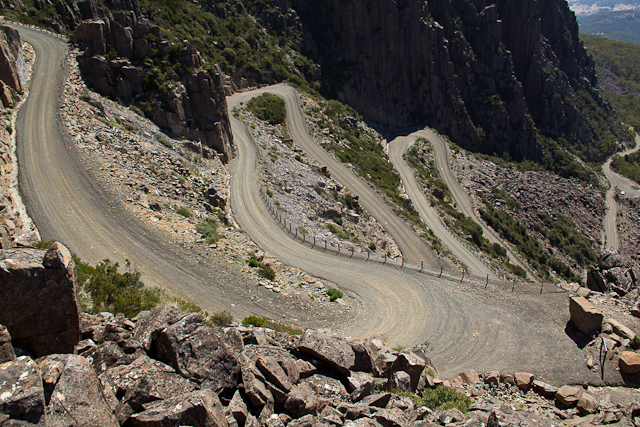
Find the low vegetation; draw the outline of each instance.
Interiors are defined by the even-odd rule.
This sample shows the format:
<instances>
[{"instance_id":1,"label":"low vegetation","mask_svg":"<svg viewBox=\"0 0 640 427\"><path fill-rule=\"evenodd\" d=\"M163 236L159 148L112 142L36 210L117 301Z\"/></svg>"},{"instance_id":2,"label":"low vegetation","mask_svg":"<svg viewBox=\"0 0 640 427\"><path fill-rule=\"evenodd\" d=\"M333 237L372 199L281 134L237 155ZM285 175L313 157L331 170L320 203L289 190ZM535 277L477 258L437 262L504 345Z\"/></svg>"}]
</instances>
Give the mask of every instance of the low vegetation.
<instances>
[{"instance_id":1,"label":"low vegetation","mask_svg":"<svg viewBox=\"0 0 640 427\"><path fill-rule=\"evenodd\" d=\"M216 217L209 215L206 220L196 225L196 231L201 234L203 238L207 240L210 243L215 243L219 240L219 236L217 230L218 223Z\"/></svg>"},{"instance_id":2,"label":"low vegetation","mask_svg":"<svg viewBox=\"0 0 640 427\"><path fill-rule=\"evenodd\" d=\"M104 311L115 313L124 313L126 317L133 318L141 311L165 304L173 304L183 311L189 313L194 312L200 314L206 325L213 326L226 326L233 322L233 315L227 310L211 314L192 302L181 298L171 296L165 291L159 288L147 288L140 279L140 273L134 270L127 260L124 273L119 272L119 264L106 259L93 266L81 261L78 257L73 256L78 272L77 288L78 300L83 311L90 313L98 313ZM52 242L41 242L37 246L44 248L48 248Z\"/></svg>"},{"instance_id":3,"label":"low vegetation","mask_svg":"<svg viewBox=\"0 0 640 427\"><path fill-rule=\"evenodd\" d=\"M258 274L263 277L269 280L274 281L276 278L276 274L274 270L269 266L257 260L256 255L251 251L249 260L248 265L253 268L258 268Z\"/></svg>"},{"instance_id":4,"label":"low vegetation","mask_svg":"<svg viewBox=\"0 0 640 427\"><path fill-rule=\"evenodd\" d=\"M286 112L284 100L276 95L269 93L265 93L257 97L252 98L247 104L247 109L260 119L269 122L271 125L282 124L286 123Z\"/></svg>"},{"instance_id":5,"label":"low vegetation","mask_svg":"<svg viewBox=\"0 0 640 427\"><path fill-rule=\"evenodd\" d=\"M327 295L330 297L330 301L334 301L338 299L343 297L343 292L340 290L331 288L326 291Z\"/></svg>"},{"instance_id":6,"label":"low vegetation","mask_svg":"<svg viewBox=\"0 0 640 427\"><path fill-rule=\"evenodd\" d=\"M394 393L399 395L412 398L416 404L416 407L425 406L432 410L445 410L456 408L463 413L467 413L472 402L470 398L463 394L443 385L439 385L432 389L427 388L423 391L421 396L408 392L400 392Z\"/></svg>"},{"instance_id":7,"label":"low vegetation","mask_svg":"<svg viewBox=\"0 0 640 427\"><path fill-rule=\"evenodd\" d=\"M257 327L262 327L271 329L280 332L288 333L290 335L301 335L303 331L298 328L273 321L263 317L260 317L253 315L244 318L241 324L246 325L251 325Z\"/></svg>"}]
</instances>

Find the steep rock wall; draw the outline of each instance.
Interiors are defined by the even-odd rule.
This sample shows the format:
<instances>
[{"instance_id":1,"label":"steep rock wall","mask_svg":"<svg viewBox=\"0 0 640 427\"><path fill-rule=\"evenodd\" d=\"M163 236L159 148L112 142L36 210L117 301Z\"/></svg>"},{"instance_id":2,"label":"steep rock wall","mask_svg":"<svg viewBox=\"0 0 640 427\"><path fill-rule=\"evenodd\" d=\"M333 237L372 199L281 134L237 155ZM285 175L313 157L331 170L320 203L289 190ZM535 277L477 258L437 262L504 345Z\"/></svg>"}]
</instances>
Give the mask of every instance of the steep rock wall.
<instances>
[{"instance_id":1,"label":"steep rock wall","mask_svg":"<svg viewBox=\"0 0 640 427\"><path fill-rule=\"evenodd\" d=\"M610 113L595 89L595 68L578 38L578 29L575 17L563 0L500 0L489 2L482 0L358 0L315 2L295 0L291 4L301 18L308 35L308 50L318 52L327 89L371 120L385 126L397 127L417 125L429 125L448 135L457 143L473 150L494 153L507 152L517 158L537 159L542 155L537 132L555 138L563 137L572 143L595 145L601 137L581 110L581 106L592 105L605 115Z\"/></svg>"}]
</instances>

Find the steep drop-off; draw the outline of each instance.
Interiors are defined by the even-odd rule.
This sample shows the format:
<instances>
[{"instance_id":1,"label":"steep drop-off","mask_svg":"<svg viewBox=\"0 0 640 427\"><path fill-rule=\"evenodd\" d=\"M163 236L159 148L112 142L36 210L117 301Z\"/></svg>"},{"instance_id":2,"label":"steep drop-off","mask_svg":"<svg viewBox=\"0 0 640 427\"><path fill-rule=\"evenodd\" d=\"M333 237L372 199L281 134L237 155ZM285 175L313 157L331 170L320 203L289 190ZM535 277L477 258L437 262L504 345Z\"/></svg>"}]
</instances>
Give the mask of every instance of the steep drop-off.
<instances>
[{"instance_id":1,"label":"steep drop-off","mask_svg":"<svg viewBox=\"0 0 640 427\"><path fill-rule=\"evenodd\" d=\"M322 66L325 89L349 104L369 119L384 126L395 127L429 125L448 135L457 143L472 150L493 153L507 152L513 157L540 160L542 156L541 134L554 139L565 139L585 160L599 160L601 142L606 135L623 136L621 129L613 122L610 110L595 89L596 80L594 65L578 38L578 27L573 13L563 0L498 0L489 6L485 0L358 0L313 2L294 0L292 5L301 18L307 34L307 51L315 53Z\"/></svg>"}]
</instances>

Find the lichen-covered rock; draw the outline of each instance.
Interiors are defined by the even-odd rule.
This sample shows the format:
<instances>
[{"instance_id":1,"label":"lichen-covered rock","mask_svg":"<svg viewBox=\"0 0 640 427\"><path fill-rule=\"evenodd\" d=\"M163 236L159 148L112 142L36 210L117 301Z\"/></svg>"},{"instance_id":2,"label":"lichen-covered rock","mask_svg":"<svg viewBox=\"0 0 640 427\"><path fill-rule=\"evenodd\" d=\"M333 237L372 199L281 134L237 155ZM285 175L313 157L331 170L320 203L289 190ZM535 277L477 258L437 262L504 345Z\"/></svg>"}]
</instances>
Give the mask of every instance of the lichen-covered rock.
<instances>
[{"instance_id":1,"label":"lichen-covered rock","mask_svg":"<svg viewBox=\"0 0 640 427\"><path fill-rule=\"evenodd\" d=\"M240 364L231 350L221 339L214 330L204 325L199 314L193 312L162 331L155 343L155 357L173 367L183 376L199 383L202 388L210 388L216 392L233 389L237 386L240 375Z\"/></svg>"},{"instance_id":2,"label":"lichen-covered rock","mask_svg":"<svg viewBox=\"0 0 640 427\"><path fill-rule=\"evenodd\" d=\"M47 407L47 427L60 427L72 425L91 425L109 427L119 427L118 423L105 399L104 390L89 363L84 357L70 354L58 354L47 356L38 360L38 364L47 370L47 365L55 364L54 372L60 372L56 380L46 384L45 389L46 395L49 396Z\"/></svg>"},{"instance_id":3,"label":"lichen-covered rock","mask_svg":"<svg viewBox=\"0 0 640 427\"><path fill-rule=\"evenodd\" d=\"M153 343L165 328L177 322L183 318L185 314L174 306L170 305L163 305L165 306L156 307L147 312L142 312L138 314L138 320L134 332L134 338L139 341L147 352L150 352Z\"/></svg>"},{"instance_id":4,"label":"lichen-covered rock","mask_svg":"<svg viewBox=\"0 0 640 427\"><path fill-rule=\"evenodd\" d=\"M25 355L14 360L0 365L0 425L15 426L47 426L45 408L45 397L39 368L33 360Z\"/></svg>"},{"instance_id":5,"label":"lichen-covered rock","mask_svg":"<svg viewBox=\"0 0 640 427\"><path fill-rule=\"evenodd\" d=\"M212 390L200 390L168 399L148 404L143 412L134 415L130 418L129 423L132 427L160 427L185 425L197 427L227 427L227 422L224 413L223 407L217 395Z\"/></svg>"},{"instance_id":6,"label":"lichen-covered rock","mask_svg":"<svg viewBox=\"0 0 640 427\"><path fill-rule=\"evenodd\" d=\"M355 354L351 346L343 340L309 329L305 332L295 344L298 350L320 359L327 363L333 368L342 373L346 373L354 366L355 360Z\"/></svg>"}]
</instances>

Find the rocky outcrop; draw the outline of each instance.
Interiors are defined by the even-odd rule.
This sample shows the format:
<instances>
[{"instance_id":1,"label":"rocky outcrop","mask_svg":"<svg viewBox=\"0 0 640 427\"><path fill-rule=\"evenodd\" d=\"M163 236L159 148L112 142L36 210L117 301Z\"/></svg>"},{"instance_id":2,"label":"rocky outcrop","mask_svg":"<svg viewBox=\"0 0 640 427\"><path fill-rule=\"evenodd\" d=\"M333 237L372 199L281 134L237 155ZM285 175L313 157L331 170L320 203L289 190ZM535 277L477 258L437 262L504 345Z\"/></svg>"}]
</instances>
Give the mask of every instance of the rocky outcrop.
<instances>
[{"instance_id":1,"label":"rocky outcrop","mask_svg":"<svg viewBox=\"0 0 640 427\"><path fill-rule=\"evenodd\" d=\"M416 125L434 127L468 149L490 153L508 152L512 157L539 160L542 153L538 133L556 138L564 138L574 144L593 148L600 138L581 105L590 104L605 116L610 113L596 90L594 65L579 41L577 23L566 2L555 0L496 1L492 4L483 0L441 0L425 2L414 0L362 0L315 2L296 0L292 4L299 15L308 34L306 50L318 53L326 89L353 107L370 120L393 127ZM594 156L589 148L585 155Z\"/></svg>"},{"instance_id":2,"label":"rocky outcrop","mask_svg":"<svg viewBox=\"0 0 640 427\"><path fill-rule=\"evenodd\" d=\"M159 126L174 136L196 141L221 153L232 154L232 138L225 101L223 74L217 66L209 67L209 71L202 69L204 62L198 51L189 42L171 43L161 37L159 28L131 11L114 13L113 17L82 22L75 30L72 39L83 51L78 61L87 83L102 95L117 96L126 103L135 103ZM163 60L174 64L175 73L167 75L158 66Z\"/></svg>"},{"instance_id":3,"label":"rocky outcrop","mask_svg":"<svg viewBox=\"0 0 640 427\"><path fill-rule=\"evenodd\" d=\"M5 325L11 334L13 346L20 348L36 356L43 356L54 353L72 353L80 335L78 316L79 310L76 298L76 275L75 264L66 248L59 244L54 244L49 251L34 249L10 249L0 251L0 324Z\"/></svg>"}]
</instances>

